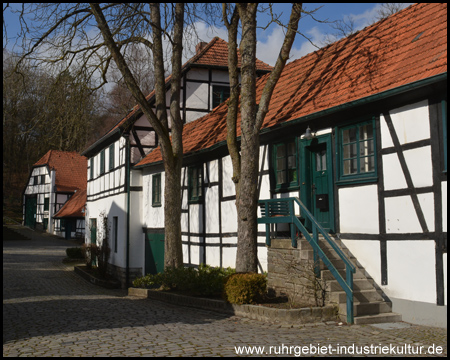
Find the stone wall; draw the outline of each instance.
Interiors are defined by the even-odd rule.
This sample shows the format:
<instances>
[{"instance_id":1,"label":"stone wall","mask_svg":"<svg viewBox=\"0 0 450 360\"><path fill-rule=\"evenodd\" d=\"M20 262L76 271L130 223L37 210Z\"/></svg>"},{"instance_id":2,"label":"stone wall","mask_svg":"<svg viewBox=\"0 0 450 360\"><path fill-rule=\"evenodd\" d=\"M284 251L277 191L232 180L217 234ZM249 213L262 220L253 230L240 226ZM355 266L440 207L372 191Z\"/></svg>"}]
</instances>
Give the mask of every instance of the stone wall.
<instances>
[{"instance_id":1,"label":"stone wall","mask_svg":"<svg viewBox=\"0 0 450 360\"><path fill-rule=\"evenodd\" d=\"M325 289L326 285L323 280L316 278L314 272L314 267L313 252L311 248L303 249L291 247L291 239L271 239L271 245L268 249L268 289L277 295L283 295L287 296L290 302L302 303L306 305L315 306L322 306L326 304L326 296Z\"/></svg>"}]
</instances>

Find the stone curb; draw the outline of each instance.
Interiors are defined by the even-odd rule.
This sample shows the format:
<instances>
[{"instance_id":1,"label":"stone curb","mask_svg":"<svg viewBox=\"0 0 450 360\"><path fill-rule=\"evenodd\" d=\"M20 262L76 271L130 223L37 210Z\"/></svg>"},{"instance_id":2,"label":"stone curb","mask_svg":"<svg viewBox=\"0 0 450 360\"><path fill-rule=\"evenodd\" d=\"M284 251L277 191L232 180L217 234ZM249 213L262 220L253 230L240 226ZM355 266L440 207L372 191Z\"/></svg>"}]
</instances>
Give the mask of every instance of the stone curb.
<instances>
[{"instance_id":1,"label":"stone curb","mask_svg":"<svg viewBox=\"0 0 450 360\"><path fill-rule=\"evenodd\" d=\"M225 301L220 300L192 297L149 289L129 288L128 295L132 296L148 298L176 305L185 306L214 311L240 316L256 320L267 322L295 325L333 321L337 321L338 308L334 305L328 305L324 307L316 307L297 309L280 309L256 305L244 305L230 304Z\"/></svg>"}]
</instances>

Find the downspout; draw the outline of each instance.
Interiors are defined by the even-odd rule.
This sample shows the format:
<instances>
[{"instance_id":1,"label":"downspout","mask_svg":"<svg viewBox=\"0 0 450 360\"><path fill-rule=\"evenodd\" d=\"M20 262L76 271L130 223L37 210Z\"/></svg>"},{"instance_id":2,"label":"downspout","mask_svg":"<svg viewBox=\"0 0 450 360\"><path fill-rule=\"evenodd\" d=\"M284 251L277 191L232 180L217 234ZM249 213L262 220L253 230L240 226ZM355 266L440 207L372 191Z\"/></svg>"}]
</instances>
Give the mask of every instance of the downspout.
<instances>
[{"instance_id":1,"label":"downspout","mask_svg":"<svg viewBox=\"0 0 450 360\"><path fill-rule=\"evenodd\" d=\"M126 190L127 194L126 217L126 287L130 286L129 285L129 280L130 276L129 271L129 259L130 237L130 179L130 146L129 133L123 135L126 142Z\"/></svg>"}]
</instances>

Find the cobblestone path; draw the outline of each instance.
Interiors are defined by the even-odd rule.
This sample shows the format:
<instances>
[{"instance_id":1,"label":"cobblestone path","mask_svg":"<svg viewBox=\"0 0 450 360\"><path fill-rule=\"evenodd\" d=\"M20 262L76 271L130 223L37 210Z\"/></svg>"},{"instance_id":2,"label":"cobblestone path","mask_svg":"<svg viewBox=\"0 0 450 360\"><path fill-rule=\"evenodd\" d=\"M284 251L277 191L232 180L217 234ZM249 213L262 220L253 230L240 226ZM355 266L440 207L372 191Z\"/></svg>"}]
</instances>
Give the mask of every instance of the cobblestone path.
<instances>
[{"instance_id":1,"label":"cobblestone path","mask_svg":"<svg viewBox=\"0 0 450 360\"><path fill-rule=\"evenodd\" d=\"M381 356L397 355L404 356L404 352L422 351L422 356L432 350L436 352L442 347L441 357L447 354L447 330L403 323L387 325L383 328L372 326L338 326L334 324L315 324L293 328L289 328L206 311L170 305L155 301L127 296L125 290L107 290L90 284L74 273L72 265L62 264L66 248L74 246L72 242L43 234L35 234L33 240L3 240L3 356L226 356L247 355L247 351L263 355L311 355L339 355L348 356L344 352L366 351Z\"/></svg>"}]
</instances>

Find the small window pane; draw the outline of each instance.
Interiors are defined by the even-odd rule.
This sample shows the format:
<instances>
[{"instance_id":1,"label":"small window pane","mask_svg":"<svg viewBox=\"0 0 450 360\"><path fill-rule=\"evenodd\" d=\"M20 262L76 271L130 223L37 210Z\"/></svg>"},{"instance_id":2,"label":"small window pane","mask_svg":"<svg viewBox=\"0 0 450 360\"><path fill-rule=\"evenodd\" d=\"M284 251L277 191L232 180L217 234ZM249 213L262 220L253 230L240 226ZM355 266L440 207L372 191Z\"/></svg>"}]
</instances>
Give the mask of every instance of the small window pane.
<instances>
[{"instance_id":1,"label":"small window pane","mask_svg":"<svg viewBox=\"0 0 450 360\"><path fill-rule=\"evenodd\" d=\"M284 144L282 145L277 146L277 158L284 158L286 155L285 149L285 145Z\"/></svg>"},{"instance_id":2,"label":"small window pane","mask_svg":"<svg viewBox=\"0 0 450 360\"><path fill-rule=\"evenodd\" d=\"M344 175L356 174L357 172L357 159L351 159L349 160L345 160L344 163Z\"/></svg>"},{"instance_id":3,"label":"small window pane","mask_svg":"<svg viewBox=\"0 0 450 360\"><path fill-rule=\"evenodd\" d=\"M362 126L360 126L360 141L373 138L373 128L371 124L366 124Z\"/></svg>"},{"instance_id":4,"label":"small window pane","mask_svg":"<svg viewBox=\"0 0 450 360\"><path fill-rule=\"evenodd\" d=\"M357 153L357 148L356 144L351 144L349 145L344 145L343 150L343 158L346 159L356 157Z\"/></svg>"},{"instance_id":5,"label":"small window pane","mask_svg":"<svg viewBox=\"0 0 450 360\"><path fill-rule=\"evenodd\" d=\"M298 181L297 180L297 170L295 169L289 169L289 181L290 183Z\"/></svg>"},{"instance_id":6,"label":"small window pane","mask_svg":"<svg viewBox=\"0 0 450 360\"><path fill-rule=\"evenodd\" d=\"M343 143L346 144L348 143L357 141L356 136L356 128L352 128L343 131Z\"/></svg>"},{"instance_id":7,"label":"small window pane","mask_svg":"<svg viewBox=\"0 0 450 360\"><path fill-rule=\"evenodd\" d=\"M284 171L278 171L277 174L277 184L282 184L286 183L286 172Z\"/></svg>"}]
</instances>

